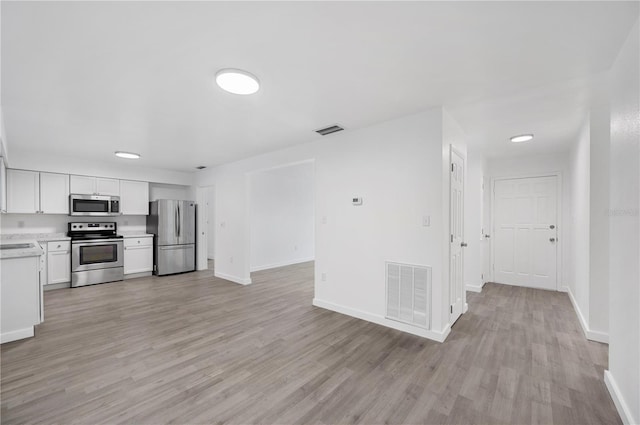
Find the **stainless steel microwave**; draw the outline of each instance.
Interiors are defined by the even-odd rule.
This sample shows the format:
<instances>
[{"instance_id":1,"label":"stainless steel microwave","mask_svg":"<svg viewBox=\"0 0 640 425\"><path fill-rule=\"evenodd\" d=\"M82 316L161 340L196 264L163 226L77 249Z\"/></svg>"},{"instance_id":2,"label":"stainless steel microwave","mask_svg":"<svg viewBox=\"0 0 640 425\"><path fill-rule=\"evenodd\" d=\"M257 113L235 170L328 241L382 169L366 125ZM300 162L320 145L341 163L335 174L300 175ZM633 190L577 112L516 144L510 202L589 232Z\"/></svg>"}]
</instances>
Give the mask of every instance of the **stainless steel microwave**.
<instances>
[{"instance_id":1,"label":"stainless steel microwave","mask_svg":"<svg viewBox=\"0 0 640 425\"><path fill-rule=\"evenodd\" d=\"M116 196L90 195L80 194L71 194L69 211L71 216L113 216L120 215L120 198Z\"/></svg>"}]
</instances>

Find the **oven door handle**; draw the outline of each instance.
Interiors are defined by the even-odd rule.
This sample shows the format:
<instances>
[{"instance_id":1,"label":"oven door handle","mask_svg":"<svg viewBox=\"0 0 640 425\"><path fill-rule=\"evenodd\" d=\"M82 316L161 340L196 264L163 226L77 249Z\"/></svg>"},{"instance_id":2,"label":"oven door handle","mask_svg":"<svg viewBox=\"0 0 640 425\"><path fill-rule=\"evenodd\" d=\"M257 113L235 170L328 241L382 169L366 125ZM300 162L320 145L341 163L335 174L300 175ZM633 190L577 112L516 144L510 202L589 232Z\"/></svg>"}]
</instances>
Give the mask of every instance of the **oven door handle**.
<instances>
[{"instance_id":1,"label":"oven door handle","mask_svg":"<svg viewBox=\"0 0 640 425\"><path fill-rule=\"evenodd\" d=\"M98 240L96 241L77 241L73 242L72 240L72 245L78 246L91 245L97 245L118 244L122 244L124 240Z\"/></svg>"}]
</instances>

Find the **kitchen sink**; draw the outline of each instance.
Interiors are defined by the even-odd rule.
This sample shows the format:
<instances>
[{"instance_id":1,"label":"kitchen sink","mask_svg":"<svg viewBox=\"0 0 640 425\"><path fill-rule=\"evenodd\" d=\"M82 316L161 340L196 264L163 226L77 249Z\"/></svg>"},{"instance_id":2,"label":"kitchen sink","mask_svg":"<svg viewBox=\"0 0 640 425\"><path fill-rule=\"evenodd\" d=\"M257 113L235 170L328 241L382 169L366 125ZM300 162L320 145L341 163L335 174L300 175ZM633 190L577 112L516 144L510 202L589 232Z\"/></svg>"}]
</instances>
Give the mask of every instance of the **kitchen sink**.
<instances>
[{"instance_id":1,"label":"kitchen sink","mask_svg":"<svg viewBox=\"0 0 640 425\"><path fill-rule=\"evenodd\" d=\"M34 244L32 243L15 243L13 244L4 244L0 245L0 250L11 249L21 249L34 248Z\"/></svg>"}]
</instances>

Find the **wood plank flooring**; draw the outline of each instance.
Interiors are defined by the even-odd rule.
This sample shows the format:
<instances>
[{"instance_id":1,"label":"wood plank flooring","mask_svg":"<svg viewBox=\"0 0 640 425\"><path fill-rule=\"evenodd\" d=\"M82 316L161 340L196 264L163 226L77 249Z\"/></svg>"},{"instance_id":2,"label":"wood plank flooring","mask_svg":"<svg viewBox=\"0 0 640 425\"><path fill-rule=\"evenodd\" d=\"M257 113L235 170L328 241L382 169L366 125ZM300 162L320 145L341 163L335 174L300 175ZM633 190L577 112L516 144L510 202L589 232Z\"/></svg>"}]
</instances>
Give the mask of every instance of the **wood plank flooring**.
<instances>
[{"instance_id":1,"label":"wood plank flooring","mask_svg":"<svg viewBox=\"0 0 640 425\"><path fill-rule=\"evenodd\" d=\"M607 364L607 345L586 341L566 294L492 284L487 284L481 294L468 294L469 311L456 323L447 341L441 344L311 306L313 290L313 262L254 273L254 285L242 286L218 279L209 271L159 278L146 278L81 288L45 292L46 322L36 328L36 338L1 345L1 419L3 424L43 423L50 424L196 424L200 423L263 424L336 424L341 423L384 424L616 424L621 423L603 382L603 371Z\"/></svg>"}]
</instances>

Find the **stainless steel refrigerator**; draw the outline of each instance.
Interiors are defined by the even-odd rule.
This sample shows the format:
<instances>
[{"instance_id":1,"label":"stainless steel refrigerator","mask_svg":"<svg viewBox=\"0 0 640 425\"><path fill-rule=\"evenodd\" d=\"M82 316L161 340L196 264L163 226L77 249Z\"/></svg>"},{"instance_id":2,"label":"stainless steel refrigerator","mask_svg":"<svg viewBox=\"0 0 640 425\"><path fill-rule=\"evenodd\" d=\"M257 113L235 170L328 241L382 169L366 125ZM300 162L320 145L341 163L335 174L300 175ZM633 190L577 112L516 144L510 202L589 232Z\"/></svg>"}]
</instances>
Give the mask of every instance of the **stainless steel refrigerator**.
<instances>
[{"instance_id":1,"label":"stainless steel refrigerator","mask_svg":"<svg viewBox=\"0 0 640 425\"><path fill-rule=\"evenodd\" d=\"M167 200L150 201L150 214L147 218L147 232L154 234L154 275L164 275L191 271L195 271L196 205L194 201Z\"/></svg>"}]
</instances>

